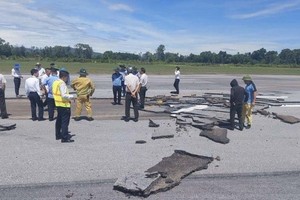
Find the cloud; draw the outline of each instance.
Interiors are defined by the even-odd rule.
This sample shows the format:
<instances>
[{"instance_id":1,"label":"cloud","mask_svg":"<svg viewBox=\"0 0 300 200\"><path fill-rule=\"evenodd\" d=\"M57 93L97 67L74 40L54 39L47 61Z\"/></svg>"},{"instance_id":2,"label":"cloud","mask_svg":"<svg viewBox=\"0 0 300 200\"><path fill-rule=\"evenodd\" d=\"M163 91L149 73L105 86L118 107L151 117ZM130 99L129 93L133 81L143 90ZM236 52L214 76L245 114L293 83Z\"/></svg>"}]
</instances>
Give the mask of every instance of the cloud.
<instances>
[{"instance_id":1,"label":"cloud","mask_svg":"<svg viewBox=\"0 0 300 200\"><path fill-rule=\"evenodd\" d=\"M299 9L300 3L300 1L296 0L298 1L286 2L284 2L280 4L273 4L268 6L267 8L250 13L235 15L234 14L233 18L242 19L246 19L258 17L263 16L268 16L273 15L279 13L286 12L292 10Z\"/></svg>"},{"instance_id":2,"label":"cloud","mask_svg":"<svg viewBox=\"0 0 300 200\"><path fill-rule=\"evenodd\" d=\"M132 12L135 11L130 7L128 5L122 4L111 4L109 7L110 10L119 11L123 11L121 10L125 11Z\"/></svg>"}]
</instances>

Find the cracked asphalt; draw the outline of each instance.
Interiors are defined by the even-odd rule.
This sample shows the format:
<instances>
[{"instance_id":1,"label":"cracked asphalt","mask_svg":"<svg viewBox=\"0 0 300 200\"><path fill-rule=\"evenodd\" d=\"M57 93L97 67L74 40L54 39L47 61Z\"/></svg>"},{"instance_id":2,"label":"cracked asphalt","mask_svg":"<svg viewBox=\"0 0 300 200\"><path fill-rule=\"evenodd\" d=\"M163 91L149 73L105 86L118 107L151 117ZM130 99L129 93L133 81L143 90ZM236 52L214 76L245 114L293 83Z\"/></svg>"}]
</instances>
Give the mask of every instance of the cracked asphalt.
<instances>
[{"instance_id":1,"label":"cracked asphalt","mask_svg":"<svg viewBox=\"0 0 300 200\"><path fill-rule=\"evenodd\" d=\"M200 130L190 127L178 132L175 120L166 115L140 111L140 122L126 122L119 120L124 113L124 105L118 106L111 105L112 97L110 75L90 75L96 85L96 92L92 101L95 119L92 123L84 120L76 122L72 119L69 127L71 132L74 136L75 142L71 144L62 144L54 138L54 122L45 121L39 122L30 120L30 113L29 102L26 98L14 99L13 82L10 77L6 76L8 83L6 92L8 113L12 114L9 119L0 120L1 124L17 123L17 128L9 131L0 132L1 159L0 168L0 188L15 188L21 185L51 185L57 183L70 183L109 180L114 180L128 172L141 172L156 164L164 157L169 156L177 149L184 150L191 153L215 157L220 156L220 161L214 160L206 170L196 172L189 176L233 174L249 174L300 171L300 124L287 124L272 118L254 114L253 128L242 131L228 131L229 144L222 145L199 136ZM238 77L229 75L192 75L182 77L180 85L181 92L180 96L195 94L200 95L206 92L216 92L229 93L229 84L232 78L238 78L239 83L243 85L241 80L242 76ZM259 92L265 95L273 94L283 96L288 96L288 101L300 101L300 78L296 76L258 76L253 76ZM169 95L173 87L173 76L149 76L150 86L146 96ZM268 111L287 114L300 118L300 107L291 108L285 107L271 107ZM169 139L152 140L151 136L155 129L166 132L174 132L176 137ZM158 128L147 127L149 118L160 124ZM135 140L145 140L146 144L135 144ZM24 79L19 93L24 94ZM9 196L0 199L10 199Z\"/></svg>"}]
</instances>

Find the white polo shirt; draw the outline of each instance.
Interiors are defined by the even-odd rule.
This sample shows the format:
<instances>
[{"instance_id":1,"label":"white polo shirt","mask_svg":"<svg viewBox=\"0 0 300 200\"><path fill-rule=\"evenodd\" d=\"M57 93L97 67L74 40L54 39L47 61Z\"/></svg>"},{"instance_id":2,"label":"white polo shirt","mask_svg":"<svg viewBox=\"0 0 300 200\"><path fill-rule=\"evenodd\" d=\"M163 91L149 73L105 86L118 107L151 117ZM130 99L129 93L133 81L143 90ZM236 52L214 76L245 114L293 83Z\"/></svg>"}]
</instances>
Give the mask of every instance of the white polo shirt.
<instances>
[{"instance_id":1,"label":"white polo shirt","mask_svg":"<svg viewBox=\"0 0 300 200\"><path fill-rule=\"evenodd\" d=\"M125 77L125 82L124 82L126 86L127 86L126 89L127 92L132 92L139 86L140 82L139 83L139 78L131 73L130 73L126 76ZM129 91L127 91L127 87L131 90Z\"/></svg>"},{"instance_id":2,"label":"white polo shirt","mask_svg":"<svg viewBox=\"0 0 300 200\"><path fill-rule=\"evenodd\" d=\"M6 81L5 77L1 74L0 75L0 88L4 89L3 88L3 87L6 83Z\"/></svg>"}]
</instances>

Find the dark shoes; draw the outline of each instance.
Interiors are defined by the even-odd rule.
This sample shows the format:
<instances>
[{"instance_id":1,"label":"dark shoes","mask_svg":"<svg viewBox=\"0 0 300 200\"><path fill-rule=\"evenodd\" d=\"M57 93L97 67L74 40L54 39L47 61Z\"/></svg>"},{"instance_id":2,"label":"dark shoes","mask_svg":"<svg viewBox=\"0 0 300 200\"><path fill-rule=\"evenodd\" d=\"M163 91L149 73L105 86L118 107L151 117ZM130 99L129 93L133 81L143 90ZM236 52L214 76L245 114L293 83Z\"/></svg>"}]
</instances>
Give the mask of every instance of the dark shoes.
<instances>
[{"instance_id":1,"label":"dark shoes","mask_svg":"<svg viewBox=\"0 0 300 200\"><path fill-rule=\"evenodd\" d=\"M75 117L73 118L75 121L79 121L81 119L79 117Z\"/></svg>"},{"instance_id":2,"label":"dark shoes","mask_svg":"<svg viewBox=\"0 0 300 200\"><path fill-rule=\"evenodd\" d=\"M130 118L125 116L122 116L121 120L124 120L125 122L129 122Z\"/></svg>"},{"instance_id":3,"label":"dark shoes","mask_svg":"<svg viewBox=\"0 0 300 200\"><path fill-rule=\"evenodd\" d=\"M89 121L93 121L95 119L92 117L88 117L87 120Z\"/></svg>"},{"instance_id":4,"label":"dark shoes","mask_svg":"<svg viewBox=\"0 0 300 200\"><path fill-rule=\"evenodd\" d=\"M47 119L43 118L39 118L38 121L45 121Z\"/></svg>"},{"instance_id":5,"label":"dark shoes","mask_svg":"<svg viewBox=\"0 0 300 200\"><path fill-rule=\"evenodd\" d=\"M134 118L133 120L134 122L138 122L138 118Z\"/></svg>"},{"instance_id":6,"label":"dark shoes","mask_svg":"<svg viewBox=\"0 0 300 200\"><path fill-rule=\"evenodd\" d=\"M71 143L75 141L71 139L70 139L63 139L62 138L61 143Z\"/></svg>"},{"instance_id":7,"label":"dark shoes","mask_svg":"<svg viewBox=\"0 0 300 200\"><path fill-rule=\"evenodd\" d=\"M5 115L0 118L5 119L10 118L6 115Z\"/></svg>"}]
</instances>

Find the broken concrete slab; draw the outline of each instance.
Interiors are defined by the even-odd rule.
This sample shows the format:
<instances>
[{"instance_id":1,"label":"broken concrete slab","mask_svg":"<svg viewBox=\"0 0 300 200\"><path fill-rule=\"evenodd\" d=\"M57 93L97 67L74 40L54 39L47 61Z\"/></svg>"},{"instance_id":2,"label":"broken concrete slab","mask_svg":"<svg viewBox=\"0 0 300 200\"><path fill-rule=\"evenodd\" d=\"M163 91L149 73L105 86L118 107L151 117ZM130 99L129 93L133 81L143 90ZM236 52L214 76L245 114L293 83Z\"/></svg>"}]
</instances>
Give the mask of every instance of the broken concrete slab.
<instances>
[{"instance_id":1,"label":"broken concrete slab","mask_svg":"<svg viewBox=\"0 0 300 200\"><path fill-rule=\"evenodd\" d=\"M166 132L162 132L162 130L156 129L155 129L153 133L152 132L152 136L151 139L155 140L155 139L170 138L174 138L174 134L172 133Z\"/></svg>"},{"instance_id":2,"label":"broken concrete slab","mask_svg":"<svg viewBox=\"0 0 300 200\"><path fill-rule=\"evenodd\" d=\"M113 189L128 193L132 195L146 197L157 192L166 191L174 187L179 184L181 180L193 172L208 168L208 164L212 162L215 159L212 157L207 157L199 155L192 154L185 151L180 150L176 150L171 156L163 158L159 163L145 171L145 174L141 173L128 174L125 176L118 179L115 183Z\"/></svg>"},{"instance_id":3,"label":"broken concrete slab","mask_svg":"<svg viewBox=\"0 0 300 200\"><path fill-rule=\"evenodd\" d=\"M207 105L195 105L197 106L192 106L185 108L184 108L171 112L175 114L183 112L190 112L196 110L200 110L204 109L208 107Z\"/></svg>"},{"instance_id":4,"label":"broken concrete slab","mask_svg":"<svg viewBox=\"0 0 300 200\"><path fill-rule=\"evenodd\" d=\"M144 192L152 183L160 178L160 176L157 172L156 175L150 176L146 176L146 174L144 173L128 173L128 174L122 177L117 179L117 180L114 184L113 189L117 190L134 195L140 196L144 196Z\"/></svg>"},{"instance_id":5,"label":"broken concrete slab","mask_svg":"<svg viewBox=\"0 0 300 200\"><path fill-rule=\"evenodd\" d=\"M152 121L154 120L149 119L149 125L147 126L152 127L159 127L160 125L154 122Z\"/></svg>"},{"instance_id":6,"label":"broken concrete slab","mask_svg":"<svg viewBox=\"0 0 300 200\"><path fill-rule=\"evenodd\" d=\"M277 118L286 123L292 124L299 123L300 121L300 119L296 117L289 115L281 115L273 112L272 114Z\"/></svg>"},{"instance_id":7,"label":"broken concrete slab","mask_svg":"<svg viewBox=\"0 0 300 200\"><path fill-rule=\"evenodd\" d=\"M144 191L145 196L149 196L150 194L162 191L166 191L170 189L179 184L182 179L192 173L200 170L208 168L208 164L213 161L213 157L206 157L189 153L185 151L180 150L176 150L170 157L163 158L161 162L145 171L149 173L154 172L158 172L161 176L148 188Z\"/></svg>"},{"instance_id":8,"label":"broken concrete slab","mask_svg":"<svg viewBox=\"0 0 300 200\"><path fill-rule=\"evenodd\" d=\"M12 130L16 128L16 124L3 124L1 125L0 126L0 131L3 131Z\"/></svg>"},{"instance_id":9,"label":"broken concrete slab","mask_svg":"<svg viewBox=\"0 0 300 200\"><path fill-rule=\"evenodd\" d=\"M200 136L202 136L212 140L218 143L226 144L229 143L230 140L227 137L227 129L221 128L214 128L210 130L205 130L201 131Z\"/></svg>"},{"instance_id":10,"label":"broken concrete slab","mask_svg":"<svg viewBox=\"0 0 300 200\"><path fill-rule=\"evenodd\" d=\"M258 113L262 115L267 116L271 114L267 111L265 110L257 110Z\"/></svg>"}]
</instances>

